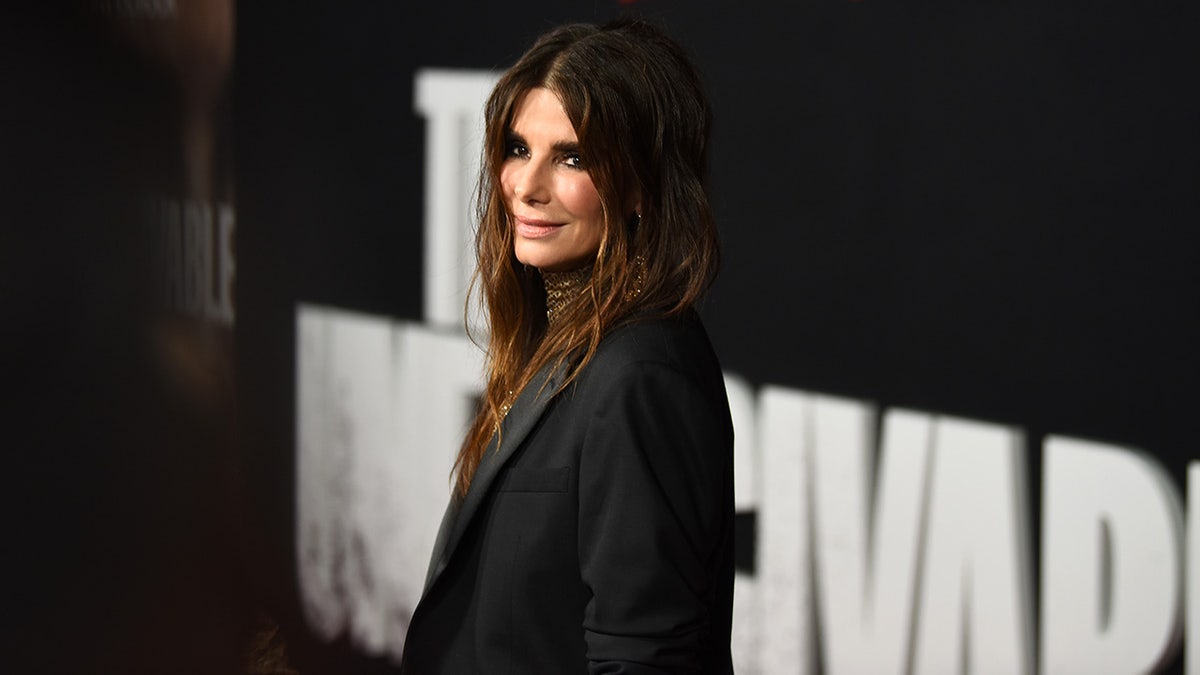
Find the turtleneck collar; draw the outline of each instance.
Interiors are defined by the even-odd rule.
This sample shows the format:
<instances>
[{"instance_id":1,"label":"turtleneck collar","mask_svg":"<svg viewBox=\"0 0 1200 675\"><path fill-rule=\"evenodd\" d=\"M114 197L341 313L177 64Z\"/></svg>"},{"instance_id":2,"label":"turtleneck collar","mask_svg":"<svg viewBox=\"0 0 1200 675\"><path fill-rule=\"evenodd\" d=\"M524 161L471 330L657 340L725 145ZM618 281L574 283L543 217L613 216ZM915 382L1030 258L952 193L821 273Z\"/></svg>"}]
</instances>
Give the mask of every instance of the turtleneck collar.
<instances>
[{"instance_id":1,"label":"turtleneck collar","mask_svg":"<svg viewBox=\"0 0 1200 675\"><path fill-rule=\"evenodd\" d=\"M579 269L565 272L541 272L546 296L547 318L548 323L553 325L561 315L564 308L584 291L590 280L592 270L591 265Z\"/></svg>"}]
</instances>

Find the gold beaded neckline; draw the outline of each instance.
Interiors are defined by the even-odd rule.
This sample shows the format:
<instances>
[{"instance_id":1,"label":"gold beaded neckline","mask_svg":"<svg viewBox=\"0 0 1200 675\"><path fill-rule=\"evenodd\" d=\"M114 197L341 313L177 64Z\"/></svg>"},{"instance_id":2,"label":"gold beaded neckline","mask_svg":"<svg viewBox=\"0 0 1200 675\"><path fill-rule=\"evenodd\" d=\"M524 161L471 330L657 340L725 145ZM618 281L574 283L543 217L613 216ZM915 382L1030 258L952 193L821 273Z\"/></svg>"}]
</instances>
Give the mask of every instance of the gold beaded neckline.
<instances>
[{"instance_id":1,"label":"gold beaded neckline","mask_svg":"<svg viewBox=\"0 0 1200 675\"><path fill-rule=\"evenodd\" d=\"M564 308L584 291L590 280L592 269L590 265L576 270L565 272L541 272L546 295L547 318L548 324L554 324L561 315Z\"/></svg>"}]
</instances>

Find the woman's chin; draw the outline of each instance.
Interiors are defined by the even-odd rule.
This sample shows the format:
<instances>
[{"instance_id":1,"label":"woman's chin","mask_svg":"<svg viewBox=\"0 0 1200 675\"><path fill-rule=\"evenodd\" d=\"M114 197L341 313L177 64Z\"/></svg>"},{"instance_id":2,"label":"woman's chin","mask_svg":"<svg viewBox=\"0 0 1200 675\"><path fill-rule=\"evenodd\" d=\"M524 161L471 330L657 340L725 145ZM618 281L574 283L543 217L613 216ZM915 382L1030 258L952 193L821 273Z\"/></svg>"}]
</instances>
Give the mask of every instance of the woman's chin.
<instances>
[{"instance_id":1,"label":"woman's chin","mask_svg":"<svg viewBox=\"0 0 1200 675\"><path fill-rule=\"evenodd\" d=\"M577 270L589 264L595 256L570 256L554 255L541 251L523 252L518 248L516 255L517 260L525 266L536 268L542 272L565 272Z\"/></svg>"}]
</instances>

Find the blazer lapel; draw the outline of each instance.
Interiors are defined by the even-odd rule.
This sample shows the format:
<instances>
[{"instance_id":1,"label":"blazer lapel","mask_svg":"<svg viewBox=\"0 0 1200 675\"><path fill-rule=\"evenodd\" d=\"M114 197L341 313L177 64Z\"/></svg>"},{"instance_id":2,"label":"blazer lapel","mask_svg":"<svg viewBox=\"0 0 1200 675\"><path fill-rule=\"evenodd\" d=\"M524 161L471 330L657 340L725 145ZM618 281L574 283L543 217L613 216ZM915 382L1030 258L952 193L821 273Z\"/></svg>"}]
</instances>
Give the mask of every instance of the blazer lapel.
<instances>
[{"instance_id":1,"label":"blazer lapel","mask_svg":"<svg viewBox=\"0 0 1200 675\"><path fill-rule=\"evenodd\" d=\"M456 494L452 497L445 513L436 538L424 590L426 594L446 567L465 531L504 464L523 442L540 417L565 376L565 367L555 368L552 363L539 370L517 397L502 423L502 444L497 452L498 436L494 435L485 450L465 497L459 498Z\"/></svg>"}]
</instances>

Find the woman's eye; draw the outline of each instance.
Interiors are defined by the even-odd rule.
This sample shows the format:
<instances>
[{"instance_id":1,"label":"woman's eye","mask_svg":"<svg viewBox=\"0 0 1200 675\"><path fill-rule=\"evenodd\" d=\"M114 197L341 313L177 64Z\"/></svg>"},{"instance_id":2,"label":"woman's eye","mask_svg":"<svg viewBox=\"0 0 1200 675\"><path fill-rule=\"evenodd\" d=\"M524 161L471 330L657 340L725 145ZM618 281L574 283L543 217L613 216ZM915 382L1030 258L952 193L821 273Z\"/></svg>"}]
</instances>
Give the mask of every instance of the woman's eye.
<instances>
[{"instance_id":1,"label":"woman's eye","mask_svg":"<svg viewBox=\"0 0 1200 675\"><path fill-rule=\"evenodd\" d=\"M519 143L514 142L509 144L506 153L506 157L525 157L529 154L527 148Z\"/></svg>"},{"instance_id":2,"label":"woman's eye","mask_svg":"<svg viewBox=\"0 0 1200 675\"><path fill-rule=\"evenodd\" d=\"M579 169L583 169L584 166L580 156L578 153L569 153L563 156L563 163L572 168Z\"/></svg>"}]
</instances>

